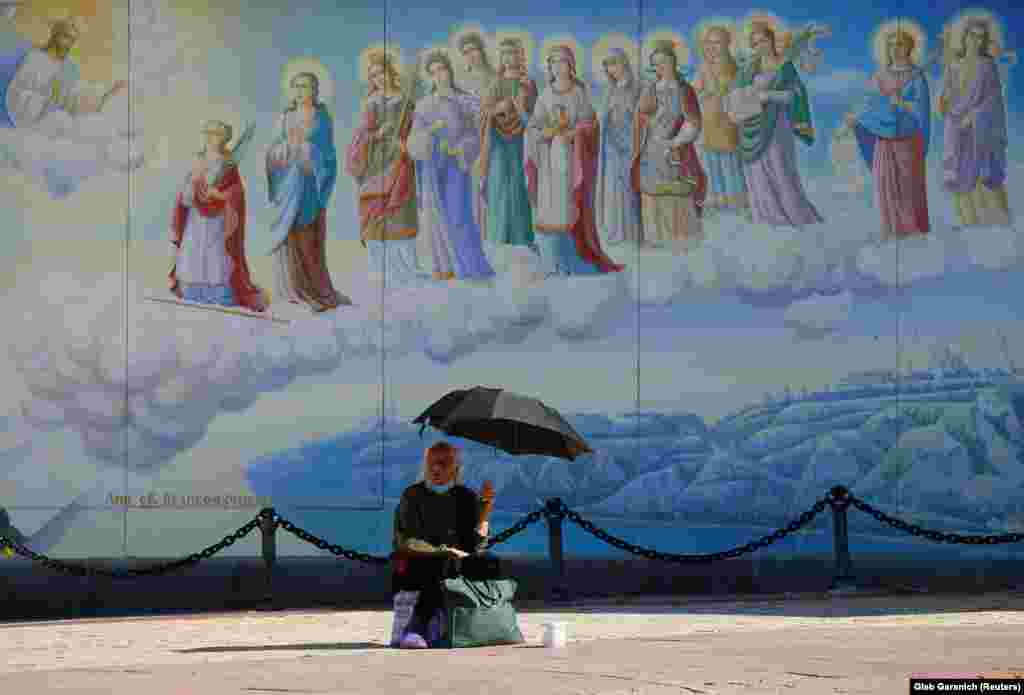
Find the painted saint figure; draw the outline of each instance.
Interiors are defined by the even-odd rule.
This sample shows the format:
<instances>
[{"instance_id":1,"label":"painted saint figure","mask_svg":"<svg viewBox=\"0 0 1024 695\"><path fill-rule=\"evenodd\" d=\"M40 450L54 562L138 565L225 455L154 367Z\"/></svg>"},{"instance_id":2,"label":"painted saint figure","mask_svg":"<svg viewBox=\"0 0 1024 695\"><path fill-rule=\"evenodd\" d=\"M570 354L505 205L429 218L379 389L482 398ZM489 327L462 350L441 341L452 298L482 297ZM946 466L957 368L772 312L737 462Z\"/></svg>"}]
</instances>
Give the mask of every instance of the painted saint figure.
<instances>
[{"instance_id":1,"label":"painted saint figure","mask_svg":"<svg viewBox=\"0 0 1024 695\"><path fill-rule=\"evenodd\" d=\"M638 105L634 137L634 159L631 171L632 186L641 194L644 245L671 243L679 250L686 251L703 238L702 212L706 194L706 178L694 145L701 131L702 121L696 91L678 73L678 59L673 41L662 40L655 43L650 59L657 76L656 82L644 86Z\"/></svg>"},{"instance_id":2,"label":"painted saint figure","mask_svg":"<svg viewBox=\"0 0 1024 695\"><path fill-rule=\"evenodd\" d=\"M175 250L175 263L169 274L169 286L172 293L187 301L226 306L240 306L260 313L266 309L267 299L265 293L253 283L245 254L246 203L244 186L238 170L237 154L251 136L251 130L241 137L234 150L227 149L233 135L232 126L220 121L208 121L201 132L207 141L177 194L170 227L172 244Z\"/></svg>"},{"instance_id":3,"label":"painted saint figure","mask_svg":"<svg viewBox=\"0 0 1024 695\"><path fill-rule=\"evenodd\" d=\"M737 87L747 90L760 102L760 112L740 122L740 154L743 161L752 221L759 223L782 226L801 226L823 222L823 218L806 196L799 173L796 154L796 137L809 146L814 143L814 131L806 89L791 59L780 53L775 29L767 22L754 22L750 33L751 61L741 69Z\"/></svg>"},{"instance_id":4,"label":"painted saint figure","mask_svg":"<svg viewBox=\"0 0 1024 695\"><path fill-rule=\"evenodd\" d=\"M946 67L939 107L944 119L943 185L953 197L960 226L1007 225L1011 219L1006 188L1008 135L1006 107L1001 77L991 50L992 29L987 19L972 19L965 22L953 58Z\"/></svg>"},{"instance_id":5,"label":"painted saint figure","mask_svg":"<svg viewBox=\"0 0 1024 695\"><path fill-rule=\"evenodd\" d=\"M271 231L271 250L275 297L292 303L306 305L316 313L351 304L350 300L335 289L327 267L326 254L326 213L336 182L337 164L333 133L333 120L319 97L319 81L314 73L302 72L291 78L290 85L293 93L292 104L278 119L275 137L265 159L270 203L279 213Z\"/></svg>"},{"instance_id":6,"label":"painted saint figure","mask_svg":"<svg viewBox=\"0 0 1024 695\"><path fill-rule=\"evenodd\" d=\"M487 239L493 262L501 268L505 265L507 248L513 246L532 247L535 241L525 162L525 129L537 100L537 87L527 73L522 42L514 37L501 41L499 77L493 82L482 106L481 151L478 165L485 210L483 232Z\"/></svg>"},{"instance_id":7,"label":"painted saint figure","mask_svg":"<svg viewBox=\"0 0 1024 695\"><path fill-rule=\"evenodd\" d=\"M424 67L434 84L432 93L417 102L408 144L409 153L416 162L417 204L420 216L420 227L430 238L434 278L442 280L487 278L495 275L483 251L481 234L473 214L473 189L471 171L480 149L476 98L454 85L452 65L447 55L436 50L425 58Z\"/></svg>"},{"instance_id":8,"label":"painted saint figure","mask_svg":"<svg viewBox=\"0 0 1024 695\"><path fill-rule=\"evenodd\" d=\"M491 65L487 53L487 48L483 38L478 32L470 32L459 37L456 43L457 50L464 60L466 74L462 81L463 85L468 92L474 95L477 101L477 116L481 129L483 120L482 107L484 102L498 74ZM486 238L486 209L484 195L481 189L481 173L476 161L472 161L473 187L473 203L474 219L481 228L481 232Z\"/></svg>"},{"instance_id":9,"label":"painted saint figure","mask_svg":"<svg viewBox=\"0 0 1024 695\"><path fill-rule=\"evenodd\" d=\"M846 117L847 124L853 129L864 161L871 169L874 180L874 197L881 219L882 238L927 234L930 229L927 199L925 162L930 140L931 99L926 77L922 69L910 60L916 45L910 33L896 29L886 36L886 62L872 80L872 86L877 93L868 109L860 115L850 114Z\"/></svg>"},{"instance_id":10,"label":"painted saint figure","mask_svg":"<svg viewBox=\"0 0 1024 695\"><path fill-rule=\"evenodd\" d=\"M709 178L710 190L706 204L707 208L726 208L743 209L747 207L747 195L742 163L738 154L739 142L739 130L737 125L730 120L724 109L723 100L734 88L738 77L738 65L731 51L732 35L731 30L721 26L710 26L700 39L704 58L693 85L697 92L701 107L702 127L701 148L703 152L705 169Z\"/></svg>"},{"instance_id":11,"label":"painted saint figure","mask_svg":"<svg viewBox=\"0 0 1024 695\"><path fill-rule=\"evenodd\" d=\"M630 168L632 160L634 117L640 88L625 50L613 47L602 62L608 79L608 95L606 109L601 122L601 137L595 209L597 225L605 240L611 243L639 243L642 234L640 197L630 183Z\"/></svg>"},{"instance_id":12,"label":"painted saint figure","mask_svg":"<svg viewBox=\"0 0 1024 695\"><path fill-rule=\"evenodd\" d=\"M550 83L538 99L527 130L527 173L535 227L543 263L548 273L563 275L616 272L624 269L605 255L597 233L593 206L598 158L599 124L585 87L577 77L575 55L568 46L554 46L546 57Z\"/></svg>"},{"instance_id":13,"label":"painted saint figure","mask_svg":"<svg viewBox=\"0 0 1024 695\"><path fill-rule=\"evenodd\" d=\"M411 128L413 106L401 93L399 73L390 55L382 50L375 50L368 57L368 80L370 89L362 115L362 122L355 132L347 153L347 171L357 182L360 237L368 248L370 268L379 273L386 272L388 285L399 287L419 283L421 279L418 266L416 240L418 229L415 166L408 153L407 140Z\"/></svg>"},{"instance_id":14,"label":"painted saint figure","mask_svg":"<svg viewBox=\"0 0 1024 695\"><path fill-rule=\"evenodd\" d=\"M101 112L108 101L128 87L127 81L118 81L102 94L98 95L96 87L81 80L79 65L69 56L80 36L80 28L74 19L65 19L53 23L47 43L41 47L36 47L27 42L22 43L13 54L0 56L0 127L24 127L36 124L52 111L59 110L73 116Z\"/></svg>"}]
</instances>

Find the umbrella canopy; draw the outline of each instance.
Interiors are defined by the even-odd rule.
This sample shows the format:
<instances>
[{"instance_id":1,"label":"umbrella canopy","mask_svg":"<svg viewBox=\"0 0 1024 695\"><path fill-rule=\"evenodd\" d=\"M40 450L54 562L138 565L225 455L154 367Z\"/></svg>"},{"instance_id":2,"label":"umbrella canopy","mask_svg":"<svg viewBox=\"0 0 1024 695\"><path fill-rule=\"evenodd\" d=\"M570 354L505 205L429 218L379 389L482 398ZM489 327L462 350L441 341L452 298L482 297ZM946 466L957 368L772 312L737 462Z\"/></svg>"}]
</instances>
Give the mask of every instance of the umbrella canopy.
<instances>
[{"instance_id":1,"label":"umbrella canopy","mask_svg":"<svg viewBox=\"0 0 1024 695\"><path fill-rule=\"evenodd\" d=\"M538 400L504 390L478 386L474 388L452 391L437 401L413 421L421 426L420 433L428 425L448 434L489 445L515 455L529 454L556 457L572 460L584 453L592 453L592 449L558 412Z\"/></svg>"}]
</instances>

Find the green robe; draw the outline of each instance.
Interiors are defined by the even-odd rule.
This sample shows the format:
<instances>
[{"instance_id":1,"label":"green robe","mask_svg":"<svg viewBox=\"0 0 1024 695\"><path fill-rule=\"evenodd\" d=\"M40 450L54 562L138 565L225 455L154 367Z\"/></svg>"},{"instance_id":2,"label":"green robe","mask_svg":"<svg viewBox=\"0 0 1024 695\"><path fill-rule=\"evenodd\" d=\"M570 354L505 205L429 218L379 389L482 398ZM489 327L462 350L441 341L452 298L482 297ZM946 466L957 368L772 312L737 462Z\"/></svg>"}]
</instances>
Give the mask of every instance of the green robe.
<instances>
[{"instance_id":1,"label":"green robe","mask_svg":"<svg viewBox=\"0 0 1024 695\"><path fill-rule=\"evenodd\" d=\"M787 109L787 114L795 135L808 145L812 145L814 141L814 134L807 91L791 59L786 60L778 69L768 88L773 91L794 91L794 97L789 104L785 106L773 101L765 102L761 113L743 122L739 130L740 134L739 153L742 161L749 163L757 160L763 155L772 140L781 109ZM761 61L759 57L755 58L741 67L736 84L738 88L751 87L760 71Z\"/></svg>"}]
</instances>

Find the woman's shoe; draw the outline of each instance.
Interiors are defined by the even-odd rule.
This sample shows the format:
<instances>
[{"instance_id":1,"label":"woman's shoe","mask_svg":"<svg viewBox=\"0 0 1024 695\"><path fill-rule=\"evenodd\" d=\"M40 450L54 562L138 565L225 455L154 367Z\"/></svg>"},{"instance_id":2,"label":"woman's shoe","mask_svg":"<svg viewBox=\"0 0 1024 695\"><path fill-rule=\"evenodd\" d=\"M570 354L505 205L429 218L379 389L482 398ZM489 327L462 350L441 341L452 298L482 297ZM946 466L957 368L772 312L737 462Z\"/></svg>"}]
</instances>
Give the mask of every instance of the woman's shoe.
<instances>
[{"instance_id":1,"label":"woman's shoe","mask_svg":"<svg viewBox=\"0 0 1024 695\"><path fill-rule=\"evenodd\" d=\"M424 649L429 648L429 646L425 639L420 634L413 632L406 632L402 637L399 644L399 648L404 649Z\"/></svg>"}]
</instances>

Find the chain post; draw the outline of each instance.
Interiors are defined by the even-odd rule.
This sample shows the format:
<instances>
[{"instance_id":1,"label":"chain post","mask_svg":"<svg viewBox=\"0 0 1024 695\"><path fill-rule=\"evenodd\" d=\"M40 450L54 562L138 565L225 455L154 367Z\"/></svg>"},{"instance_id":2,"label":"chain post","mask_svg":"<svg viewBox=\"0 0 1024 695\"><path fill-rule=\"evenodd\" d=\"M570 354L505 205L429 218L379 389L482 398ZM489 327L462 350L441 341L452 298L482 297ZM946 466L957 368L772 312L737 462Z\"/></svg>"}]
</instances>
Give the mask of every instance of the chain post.
<instances>
[{"instance_id":1,"label":"chain post","mask_svg":"<svg viewBox=\"0 0 1024 695\"><path fill-rule=\"evenodd\" d=\"M828 501L833 513L835 572L832 582L829 588L829 592L847 592L856 591L857 587L855 579L852 573L849 545L847 510L851 503L851 497L848 489L840 484L831 489Z\"/></svg>"},{"instance_id":2,"label":"chain post","mask_svg":"<svg viewBox=\"0 0 1024 695\"><path fill-rule=\"evenodd\" d=\"M550 598L554 601L565 601L569 599L569 591L565 575L563 532L563 523L566 508L561 498L552 498L547 500L544 511L548 526L549 536L549 556L551 560L554 580L550 593Z\"/></svg>"},{"instance_id":3,"label":"chain post","mask_svg":"<svg viewBox=\"0 0 1024 695\"><path fill-rule=\"evenodd\" d=\"M262 541L262 555L265 565L265 590L263 599L267 604L271 604L273 600L273 574L276 563L276 531L278 524L275 511L272 507L261 509L259 516L259 525Z\"/></svg>"}]
</instances>

